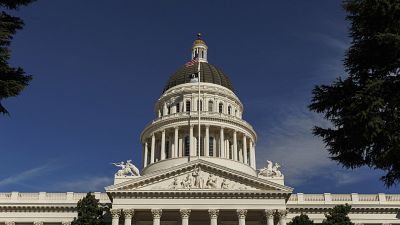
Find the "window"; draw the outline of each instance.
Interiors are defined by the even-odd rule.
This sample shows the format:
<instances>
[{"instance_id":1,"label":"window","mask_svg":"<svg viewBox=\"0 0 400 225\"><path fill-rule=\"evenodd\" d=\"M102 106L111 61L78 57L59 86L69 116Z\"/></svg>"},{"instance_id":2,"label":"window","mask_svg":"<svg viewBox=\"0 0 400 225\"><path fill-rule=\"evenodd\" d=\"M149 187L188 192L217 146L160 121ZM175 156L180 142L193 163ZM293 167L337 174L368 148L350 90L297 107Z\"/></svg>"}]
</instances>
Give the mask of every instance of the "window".
<instances>
[{"instance_id":1,"label":"window","mask_svg":"<svg viewBox=\"0 0 400 225\"><path fill-rule=\"evenodd\" d=\"M230 116L231 112L231 106L228 106L228 113Z\"/></svg>"},{"instance_id":2,"label":"window","mask_svg":"<svg viewBox=\"0 0 400 225\"><path fill-rule=\"evenodd\" d=\"M165 156L167 160L169 157L169 141L166 141L165 146Z\"/></svg>"},{"instance_id":3,"label":"window","mask_svg":"<svg viewBox=\"0 0 400 225\"><path fill-rule=\"evenodd\" d=\"M191 111L191 107L189 99L187 102L186 100L186 105L185 106L186 112L190 112Z\"/></svg>"},{"instance_id":4,"label":"window","mask_svg":"<svg viewBox=\"0 0 400 225\"><path fill-rule=\"evenodd\" d=\"M167 115L171 114L171 106L168 106L167 109Z\"/></svg>"},{"instance_id":5,"label":"window","mask_svg":"<svg viewBox=\"0 0 400 225\"><path fill-rule=\"evenodd\" d=\"M210 100L208 103L208 111L211 112L213 111L213 101Z\"/></svg>"},{"instance_id":6,"label":"window","mask_svg":"<svg viewBox=\"0 0 400 225\"><path fill-rule=\"evenodd\" d=\"M202 108L203 103L202 105L202 101L201 99L199 103L199 100L197 100L197 107L198 111L197 109L198 112L200 108L200 111L203 111L203 106Z\"/></svg>"},{"instance_id":7,"label":"window","mask_svg":"<svg viewBox=\"0 0 400 225\"><path fill-rule=\"evenodd\" d=\"M210 136L209 139L209 156L215 156L213 155L214 149L214 138Z\"/></svg>"},{"instance_id":8,"label":"window","mask_svg":"<svg viewBox=\"0 0 400 225\"><path fill-rule=\"evenodd\" d=\"M180 104L178 102L176 105L176 113L179 113L180 111Z\"/></svg>"},{"instance_id":9,"label":"window","mask_svg":"<svg viewBox=\"0 0 400 225\"><path fill-rule=\"evenodd\" d=\"M223 113L223 103L219 103L219 113Z\"/></svg>"},{"instance_id":10,"label":"window","mask_svg":"<svg viewBox=\"0 0 400 225\"><path fill-rule=\"evenodd\" d=\"M190 140L189 136L186 136L184 140L184 156L189 156L190 152L190 142L189 138Z\"/></svg>"}]
</instances>

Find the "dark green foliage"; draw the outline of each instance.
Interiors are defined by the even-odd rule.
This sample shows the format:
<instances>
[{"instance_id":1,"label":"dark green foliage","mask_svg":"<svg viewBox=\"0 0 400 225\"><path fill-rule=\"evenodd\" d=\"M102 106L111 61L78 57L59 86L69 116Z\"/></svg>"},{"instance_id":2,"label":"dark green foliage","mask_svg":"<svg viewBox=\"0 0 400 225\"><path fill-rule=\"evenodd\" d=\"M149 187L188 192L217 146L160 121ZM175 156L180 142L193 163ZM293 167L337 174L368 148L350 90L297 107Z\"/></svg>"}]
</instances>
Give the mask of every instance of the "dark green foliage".
<instances>
[{"instance_id":1,"label":"dark green foliage","mask_svg":"<svg viewBox=\"0 0 400 225\"><path fill-rule=\"evenodd\" d=\"M301 215L294 217L291 222L288 223L288 225L314 225L314 222L311 220L310 220L308 216L304 214L301 214Z\"/></svg>"},{"instance_id":2,"label":"dark green foliage","mask_svg":"<svg viewBox=\"0 0 400 225\"><path fill-rule=\"evenodd\" d=\"M5 98L16 96L26 87L31 79L31 76L26 74L22 68L18 67L17 68L10 66L8 62L10 58L11 52L9 48L12 39L17 30L22 29L24 22L19 18L8 15L4 10L0 14L0 113L7 114L8 112L1 103L1 100ZM8 9L18 9L19 6L26 5L34 1L35 0L0 0L0 7Z\"/></svg>"},{"instance_id":3,"label":"dark green foliage","mask_svg":"<svg viewBox=\"0 0 400 225\"><path fill-rule=\"evenodd\" d=\"M313 111L323 114L332 124L331 128L314 127L314 135L321 136L327 147L332 159L344 166L352 169L364 166L385 171L386 175L381 178L387 187L400 183L400 36L400 0L346 0L342 3L347 13L347 18L351 24L350 31L352 42L346 54L344 63L348 77L338 79L330 85L316 86L313 92L313 99L309 107Z\"/></svg>"},{"instance_id":4,"label":"dark green foliage","mask_svg":"<svg viewBox=\"0 0 400 225\"><path fill-rule=\"evenodd\" d=\"M99 205L99 200L96 199L95 196L90 193L88 193L84 198L78 201L77 206L78 217L73 219L72 225L98 225L102 224L103 220L103 212L105 209Z\"/></svg>"},{"instance_id":5,"label":"dark green foliage","mask_svg":"<svg viewBox=\"0 0 400 225\"><path fill-rule=\"evenodd\" d=\"M329 213L327 214L325 214L326 219L323 221L322 225L353 225L353 224L349 218L348 215L351 209L351 206L347 204L345 205L338 205L331 209Z\"/></svg>"}]
</instances>

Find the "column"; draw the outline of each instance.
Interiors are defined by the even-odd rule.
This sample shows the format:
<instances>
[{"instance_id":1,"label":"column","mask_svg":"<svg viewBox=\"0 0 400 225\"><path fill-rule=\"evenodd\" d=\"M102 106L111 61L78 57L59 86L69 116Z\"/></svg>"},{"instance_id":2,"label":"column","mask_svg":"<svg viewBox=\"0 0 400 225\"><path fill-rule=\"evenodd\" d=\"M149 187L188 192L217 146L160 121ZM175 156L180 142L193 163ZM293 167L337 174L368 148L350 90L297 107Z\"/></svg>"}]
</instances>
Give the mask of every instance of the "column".
<instances>
[{"instance_id":1,"label":"column","mask_svg":"<svg viewBox=\"0 0 400 225\"><path fill-rule=\"evenodd\" d=\"M121 212L121 210L119 209L112 209L110 210L112 217L112 225L118 225L119 223L119 219Z\"/></svg>"},{"instance_id":2,"label":"column","mask_svg":"<svg viewBox=\"0 0 400 225\"><path fill-rule=\"evenodd\" d=\"M249 155L250 159L250 166L253 168L255 168L255 161L254 154L255 156L254 151L253 142L250 138L250 144L249 142L250 146L250 157Z\"/></svg>"},{"instance_id":3,"label":"column","mask_svg":"<svg viewBox=\"0 0 400 225\"><path fill-rule=\"evenodd\" d=\"M238 156L237 151L237 134L236 130L234 130L233 135L233 160L237 161L237 154Z\"/></svg>"},{"instance_id":4,"label":"column","mask_svg":"<svg viewBox=\"0 0 400 225\"><path fill-rule=\"evenodd\" d=\"M43 225L43 222L41 221L34 221L33 224L36 225Z\"/></svg>"},{"instance_id":5,"label":"column","mask_svg":"<svg viewBox=\"0 0 400 225\"><path fill-rule=\"evenodd\" d=\"M245 219L247 214L247 210L245 209L237 209L237 213L239 221L239 225L245 225Z\"/></svg>"},{"instance_id":6,"label":"column","mask_svg":"<svg viewBox=\"0 0 400 225\"><path fill-rule=\"evenodd\" d=\"M205 150L204 154L205 156L209 156L209 125L206 125L205 128L205 148L204 148Z\"/></svg>"},{"instance_id":7,"label":"column","mask_svg":"<svg viewBox=\"0 0 400 225\"><path fill-rule=\"evenodd\" d=\"M287 210L278 210L279 220L279 225L286 225L286 220Z\"/></svg>"},{"instance_id":8,"label":"column","mask_svg":"<svg viewBox=\"0 0 400 225\"><path fill-rule=\"evenodd\" d=\"M191 211L190 209L180 209L180 212L182 221L181 225L189 225L189 218Z\"/></svg>"},{"instance_id":9,"label":"column","mask_svg":"<svg viewBox=\"0 0 400 225\"><path fill-rule=\"evenodd\" d=\"M124 220L124 225L131 225L132 221L132 217L134 216L134 210L132 209L125 209L123 210Z\"/></svg>"},{"instance_id":10,"label":"column","mask_svg":"<svg viewBox=\"0 0 400 225\"><path fill-rule=\"evenodd\" d=\"M165 151L165 130L162 130L161 145L161 160L164 160L166 156Z\"/></svg>"},{"instance_id":11,"label":"column","mask_svg":"<svg viewBox=\"0 0 400 225\"><path fill-rule=\"evenodd\" d=\"M225 146L224 137L224 129L222 126L220 129L220 156L221 158L225 158L225 151L224 144Z\"/></svg>"},{"instance_id":12,"label":"column","mask_svg":"<svg viewBox=\"0 0 400 225\"><path fill-rule=\"evenodd\" d=\"M144 146L144 155L143 164L145 168L147 166L148 158L148 145L147 141L145 141Z\"/></svg>"},{"instance_id":13,"label":"column","mask_svg":"<svg viewBox=\"0 0 400 225\"><path fill-rule=\"evenodd\" d=\"M209 212L210 220L210 225L217 225L217 219L219 214L219 210L217 209L209 209L208 212Z\"/></svg>"},{"instance_id":14,"label":"column","mask_svg":"<svg viewBox=\"0 0 400 225\"><path fill-rule=\"evenodd\" d=\"M172 158L178 157L179 145L178 141L179 129L178 127L175 127L174 134L174 152L172 157L174 157Z\"/></svg>"},{"instance_id":15,"label":"column","mask_svg":"<svg viewBox=\"0 0 400 225\"><path fill-rule=\"evenodd\" d=\"M162 209L151 209L151 212L153 216L153 225L160 225L160 219L162 215Z\"/></svg>"},{"instance_id":16,"label":"column","mask_svg":"<svg viewBox=\"0 0 400 225\"><path fill-rule=\"evenodd\" d=\"M150 158L151 156L150 160L151 159L150 163L154 163L155 161L155 153L154 155L155 151L155 135L153 132L151 140L151 154Z\"/></svg>"},{"instance_id":17,"label":"column","mask_svg":"<svg viewBox=\"0 0 400 225\"><path fill-rule=\"evenodd\" d=\"M243 163L247 164L247 140L246 140L247 138L245 134L243 134Z\"/></svg>"},{"instance_id":18,"label":"column","mask_svg":"<svg viewBox=\"0 0 400 225\"><path fill-rule=\"evenodd\" d=\"M267 223L267 225L274 225L274 214L276 210L267 209L269 210L265 210L264 213Z\"/></svg>"},{"instance_id":19,"label":"column","mask_svg":"<svg viewBox=\"0 0 400 225\"><path fill-rule=\"evenodd\" d=\"M190 125L190 129L189 142L190 142L189 145L190 148L189 153L190 156L194 156L194 144L193 129L194 125Z\"/></svg>"}]
</instances>

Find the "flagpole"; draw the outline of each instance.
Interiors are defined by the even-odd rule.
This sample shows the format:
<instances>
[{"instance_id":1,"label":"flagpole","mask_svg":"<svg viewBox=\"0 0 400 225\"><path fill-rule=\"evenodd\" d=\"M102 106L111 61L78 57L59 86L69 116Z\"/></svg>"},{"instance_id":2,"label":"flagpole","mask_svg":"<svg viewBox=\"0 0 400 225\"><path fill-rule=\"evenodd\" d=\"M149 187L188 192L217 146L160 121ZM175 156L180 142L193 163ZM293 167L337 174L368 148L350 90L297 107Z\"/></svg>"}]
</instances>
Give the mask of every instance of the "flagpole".
<instances>
[{"instance_id":1,"label":"flagpole","mask_svg":"<svg viewBox=\"0 0 400 225\"><path fill-rule=\"evenodd\" d=\"M198 56L198 153L197 151L198 158L200 158L201 140L201 126L200 128L201 120L201 104L202 106L200 99L200 84L201 80L200 65L200 61Z\"/></svg>"}]
</instances>

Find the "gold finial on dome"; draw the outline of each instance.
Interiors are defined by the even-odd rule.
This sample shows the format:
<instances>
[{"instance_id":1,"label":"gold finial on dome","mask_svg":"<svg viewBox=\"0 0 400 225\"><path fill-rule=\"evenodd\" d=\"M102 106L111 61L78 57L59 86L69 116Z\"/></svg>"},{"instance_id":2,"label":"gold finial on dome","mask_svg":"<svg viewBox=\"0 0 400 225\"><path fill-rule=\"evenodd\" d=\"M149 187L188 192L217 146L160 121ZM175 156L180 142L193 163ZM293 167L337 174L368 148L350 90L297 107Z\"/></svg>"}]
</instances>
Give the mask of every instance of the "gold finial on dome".
<instances>
[{"instance_id":1,"label":"gold finial on dome","mask_svg":"<svg viewBox=\"0 0 400 225\"><path fill-rule=\"evenodd\" d=\"M198 44L202 44L206 45L206 44L202 39L202 34L201 33L197 33L197 39L194 41L194 45Z\"/></svg>"},{"instance_id":2,"label":"gold finial on dome","mask_svg":"<svg viewBox=\"0 0 400 225\"><path fill-rule=\"evenodd\" d=\"M207 50L208 48L206 44L202 39L202 35L201 33L197 33L197 39L194 41L192 49L192 60L194 60L194 59L199 62L207 62Z\"/></svg>"},{"instance_id":3,"label":"gold finial on dome","mask_svg":"<svg viewBox=\"0 0 400 225\"><path fill-rule=\"evenodd\" d=\"M202 34L200 33L197 34L197 39L201 39Z\"/></svg>"}]
</instances>

